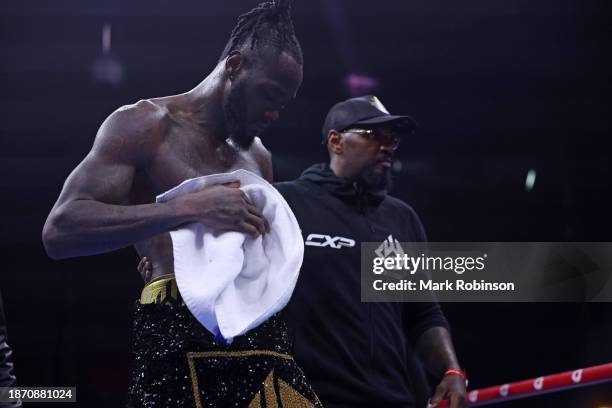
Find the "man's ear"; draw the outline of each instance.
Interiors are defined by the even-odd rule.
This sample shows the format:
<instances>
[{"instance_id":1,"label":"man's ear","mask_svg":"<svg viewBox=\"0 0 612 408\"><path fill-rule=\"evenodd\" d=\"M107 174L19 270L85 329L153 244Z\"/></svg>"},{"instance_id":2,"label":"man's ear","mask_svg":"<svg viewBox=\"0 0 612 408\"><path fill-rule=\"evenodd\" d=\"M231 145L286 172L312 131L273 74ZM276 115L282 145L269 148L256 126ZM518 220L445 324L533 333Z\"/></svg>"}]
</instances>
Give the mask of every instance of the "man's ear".
<instances>
[{"instance_id":1,"label":"man's ear","mask_svg":"<svg viewBox=\"0 0 612 408\"><path fill-rule=\"evenodd\" d=\"M241 70L243 69L244 65L244 57L240 51L235 50L230 52L226 59L225 64L225 72L229 79L233 81Z\"/></svg>"},{"instance_id":2,"label":"man's ear","mask_svg":"<svg viewBox=\"0 0 612 408\"><path fill-rule=\"evenodd\" d=\"M329 150L337 155L342 155L343 151L344 138L343 138L341 133L333 129L328 132L327 142Z\"/></svg>"}]
</instances>

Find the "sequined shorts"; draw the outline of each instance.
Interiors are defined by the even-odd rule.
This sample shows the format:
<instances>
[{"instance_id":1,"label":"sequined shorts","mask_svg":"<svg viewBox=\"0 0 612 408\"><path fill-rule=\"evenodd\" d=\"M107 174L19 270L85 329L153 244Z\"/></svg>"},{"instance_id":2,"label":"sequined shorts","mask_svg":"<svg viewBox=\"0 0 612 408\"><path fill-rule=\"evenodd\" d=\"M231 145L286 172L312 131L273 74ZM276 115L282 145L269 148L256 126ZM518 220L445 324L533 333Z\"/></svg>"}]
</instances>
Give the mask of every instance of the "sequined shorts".
<instances>
[{"instance_id":1,"label":"sequined shorts","mask_svg":"<svg viewBox=\"0 0 612 408\"><path fill-rule=\"evenodd\" d=\"M178 296L172 298L153 293L154 297L164 301L148 303L136 302L133 341L134 365L128 396L128 407L197 407L257 407L274 408L321 407L322 405L306 380L302 371L293 360L286 325L279 315L273 316L263 324L242 336L236 337L230 345L218 342L190 313ZM178 294L167 281L165 287L169 293Z\"/></svg>"}]
</instances>

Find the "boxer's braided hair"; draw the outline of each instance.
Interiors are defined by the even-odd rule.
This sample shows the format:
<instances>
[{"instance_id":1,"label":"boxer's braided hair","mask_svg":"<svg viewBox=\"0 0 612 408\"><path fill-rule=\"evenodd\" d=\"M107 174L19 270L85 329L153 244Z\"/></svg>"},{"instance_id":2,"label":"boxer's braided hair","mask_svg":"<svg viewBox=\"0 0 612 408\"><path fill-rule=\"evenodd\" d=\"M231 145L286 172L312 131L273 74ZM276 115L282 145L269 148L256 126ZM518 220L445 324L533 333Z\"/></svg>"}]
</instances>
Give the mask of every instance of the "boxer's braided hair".
<instances>
[{"instance_id":1,"label":"boxer's braided hair","mask_svg":"<svg viewBox=\"0 0 612 408\"><path fill-rule=\"evenodd\" d=\"M291 6L292 0L275 0L261 3L250 11L240 16L222 53L220 60L226 58L232 50L240 50L248 43L251 50L263 45L273 46L280 53L284 51L290 55L302 66L303 58L300 45L295 35L291 14Z\"/></svg>"}]
</instances>

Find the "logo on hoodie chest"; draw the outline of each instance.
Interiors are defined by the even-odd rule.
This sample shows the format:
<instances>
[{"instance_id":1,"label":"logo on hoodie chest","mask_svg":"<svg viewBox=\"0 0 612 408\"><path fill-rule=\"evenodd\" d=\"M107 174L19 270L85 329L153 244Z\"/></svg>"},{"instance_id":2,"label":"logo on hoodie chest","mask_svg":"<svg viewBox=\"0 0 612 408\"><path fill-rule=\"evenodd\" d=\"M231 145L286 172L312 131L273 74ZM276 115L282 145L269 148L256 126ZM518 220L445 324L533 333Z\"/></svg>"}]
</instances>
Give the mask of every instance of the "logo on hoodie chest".
<instances>
[{"instance_id":1,"label":"logo on hoodie chest","mask_svg":"<svg viewBox=\"0 0 612 408\"><path fill-rule=\"evenodd\" d=\"M348 238L337 236L333 236L322 234L310 233L305 241L305 246L322 247L330 247L336 249L355 247L355 240Z\"/></svg>"}]
</instances>

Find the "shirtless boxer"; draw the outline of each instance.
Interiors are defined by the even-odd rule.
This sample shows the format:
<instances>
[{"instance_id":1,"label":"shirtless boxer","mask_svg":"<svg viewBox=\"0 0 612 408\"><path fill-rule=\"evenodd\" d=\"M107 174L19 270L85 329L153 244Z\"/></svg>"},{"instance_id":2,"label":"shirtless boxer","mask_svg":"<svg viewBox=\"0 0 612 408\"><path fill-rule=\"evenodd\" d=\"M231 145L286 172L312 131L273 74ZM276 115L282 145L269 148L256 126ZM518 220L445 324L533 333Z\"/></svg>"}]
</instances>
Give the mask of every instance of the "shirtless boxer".
<instances>
[{"instance_id":1,"label":"shirtless boxer","mask_svg":"<svg viewBox=\"0 0 612 408\"><path fill-rule=\"evenodd\" d=\"M319 404L291 357L283 322L274 317L229 345L219 344L193 317L182 302L173 277L172 246L168 231L186 223L199 222L212 227L254 234L265 234L267 225L261 213L236 186L215 186L163 203L155 203L155 196L191 178L243 168L272 181L271 157L257 136L275 120L284 106L295 97L302 80L302 52L294 32L290 12L290 1L265 2L240 17L215 68L200 84L190 91L179 95L143 100L115 111L101 125L91 151L70 175L44 226L43 242L49 256L56 259L98 254L134 245L141 257L146 256L156 263L150 287L146 287L136 308L134 335L135 364L128 405L152 407L171 406L257 406L270 382L286 385L284 393L275 394L287 406L292 406L285 395L299 396L303 404ZM222 358L194 360L190 357L204 351L224 352L265 350L274 349L278 356L255 355L251 358Z\"/></svg>"}]
</instances>

